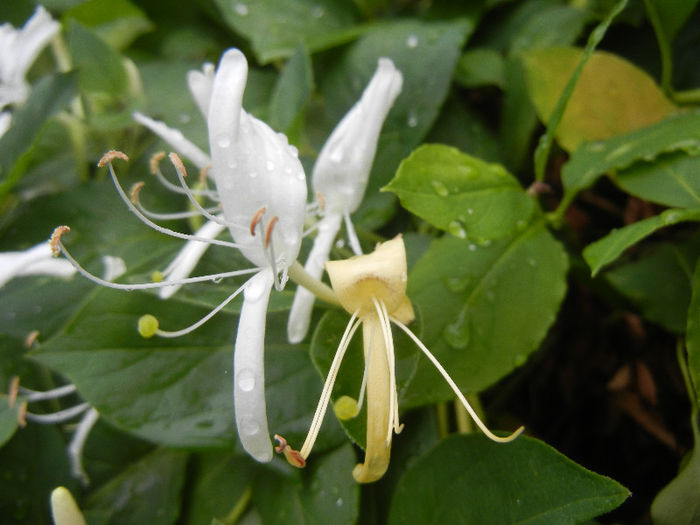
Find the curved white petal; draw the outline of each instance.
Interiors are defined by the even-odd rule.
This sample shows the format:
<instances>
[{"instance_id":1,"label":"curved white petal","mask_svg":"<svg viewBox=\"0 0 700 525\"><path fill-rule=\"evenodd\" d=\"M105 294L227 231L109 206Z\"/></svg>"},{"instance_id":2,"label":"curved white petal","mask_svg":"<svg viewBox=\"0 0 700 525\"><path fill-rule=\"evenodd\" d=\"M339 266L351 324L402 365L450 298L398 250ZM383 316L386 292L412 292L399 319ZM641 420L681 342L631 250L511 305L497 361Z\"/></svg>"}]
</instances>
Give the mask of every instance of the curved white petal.
<instances>
[{"instance_id":1,"label":"curved white petal","mask_svg":"<svg viewBox=\"0 0 700 525\"><path fill-rule=\"evenodd\" d=\"M0 138L6 133L9 128L11 124L12 117L10 111L4 111L0 113ZM1 103L0 106L1 108Z\"/></svg>"},{"instance_id":2,"label":"curved white petal","mask_svg":"<svg viewBox=\"0 0 700 525\"><path fill-rule=\"evenodd\" d=\"M187 77L188 86L193 97L200 111L206 120L208 113L215 71L213 63L205 63L202 68L202 71L194 70L188 72Z\"/></svg>"},{"instance_id":3,"label":"curved white petal","mask_svg":"<svg viewBox=\"0 0 700 525\"><path fill-rule=\"evenodd\" d=\"M170 127L161 121L157 121L139 112L135 112L131 115L136 121L148 128L162 139L173 147L177 153L191 161L200 170L211 164L211 160L207 154L203 152L200 148L190 141L177 129Z\"/></svg>"},{"instance_id":4,"label":"curved white petal","mask_svg":"<svg viewBox=\"0 0 700 525\"><path fill-rule=\"evenodd\" d=\"M234 401L236 421L239 437L244 448L253 458L260 462L269 462L272 457L272 450L267 423L264 378L264 341L267 305L275 277L270 269L265 269L254 276L246 283L244 291L244 301L240 316L234 352Z\"/></svg>"},{"instance_id":5,"label":"curved white petal","mask_svg":"<svg viewBox=\"0 0 700 525\"><path fill-rule=\"evenodd\" d=\"M191 240L186 243L175 258L164 272L167 276L165 282L172 281L178 281L188 277L210 245L211 244L205 242ZM215 239L226 227L214 221L208 221L195 232L195 236L208 239ZM163 299L167 299L176 293L182 285L178 284L164 287L159 290L159 296Z\"/></svg>"},{"instance_id":6,"label":"curved white petal","mask_svg":"<svg viewBox=\"0 0 700 525\"><path fill-rule=\"evenodd\" d=\"M23 76L43 49L60 30L60 24L52 18L49 12L40 5L20 31L15 50L16 54L15 58L19 72Z\"/></svg>"},{"instance_id":7,"label":"curved white petal","mask_svg":"<svg viewBox=\"0 0 700 525\"><path fill-rule=\"evenodd\" d=\"M318 233L305 265L305 270L316 279L320 279L323 273L324 265L328 260L331 247L340 227L342 215L332 213L325 216L318 225ZM297 343L303 340L308 331L314 302L314 295L305 288L298 285L289 315L287 329L288 340L292 343Z\"/></svg>"},{"instance_id":8,"label":"curved white petal","mask_svg":"<svg viewBox=\"0 0 700 525\"><path fill-rule=\"evenodd\" d=\"M283 134L274 132L268 125L246 113L241 106L247 75L247 61L238 49L230 49L223 55L215 76L209 108L208 125L213 175L226 220L232 225L231 232L242 253L256 265L263 267L271 265L270 256L274 251L276 267L285 269L296 260L301 242L307 194L305 176L295 148L291 147ZM261 221L262 232L256 230L252 236L250 230L251 221L262 208L266 209ZM269 244L264 241L265 232L274 219L274 228L269 231Z\"/></svg>"},{"instance_id":9,"label":"curved white petal","mask_svg":"<svg viewBox=\"0 0 700 525\"><path fill-rule=\"evenodd\" d=\"M402 87L402 75L389 58L380 58L375 72L360 99L350 110L336 127L324 145L314 166L312 177L313 190L323 195L328 210L351 213L357 209L362 201L375 154L380 131L387 115Z\"/></svg>"},{"instance_id":10,"label":"curved white petal","mask_svg":"<svg viewBox=\"0 0 700 525\"><path fill-rule=\"evenodd\" d=\"M19 276L38 275L46 275L64 278L72 276L76 271L69 261L62 259L57 259L52 256L51 250L48 242L43 242L24 251L10 252L6 252L0 253L0 287L15 277Z\"/></svg>"}]
</instances>

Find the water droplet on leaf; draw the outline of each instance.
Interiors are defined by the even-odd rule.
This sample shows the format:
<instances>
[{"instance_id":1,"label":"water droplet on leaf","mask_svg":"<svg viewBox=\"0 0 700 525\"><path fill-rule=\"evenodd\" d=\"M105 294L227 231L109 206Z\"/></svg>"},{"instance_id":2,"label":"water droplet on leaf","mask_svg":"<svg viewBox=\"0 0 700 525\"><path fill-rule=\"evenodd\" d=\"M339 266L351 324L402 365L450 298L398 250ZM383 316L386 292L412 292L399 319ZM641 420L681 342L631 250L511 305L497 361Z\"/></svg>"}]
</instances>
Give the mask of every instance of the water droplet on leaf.
<instances>
[{"instance_id":1,"label":"water droplet on leaf","mask_svg":"<svg viewBox=\"0 0 700 525\"><path fill-rule=\"evenodd\" d=\"M447 187L446 187L444 183L438 180L433 180L432 179L431 184L433 188L438 195L442 197L446 197L449 195L449 191Z\"/></svg>"},{"instance_id":2,"label":"water droplet on leaf","mask_svg":"<svg viewBox=\"0 0 700 525\"><path fill-rule=\"evenodd\" d=\"M467 232L463 224L458 221L454 220L449 223L447 228L449 233L461 239L467 239Z\"/></svg>"},{"instance_id":3,"label":"water droplet on leaf","mask_svg":"<svg viewBox=\"0 0 700 525\"><path fill-rule=\"evenodd\" d=\"M419 40L417 36L413 34L412 34L407 37L407 38L405 42L406 47L410 48L412 49L417 47L419 42Z\"/></svg>"}]
</instances>

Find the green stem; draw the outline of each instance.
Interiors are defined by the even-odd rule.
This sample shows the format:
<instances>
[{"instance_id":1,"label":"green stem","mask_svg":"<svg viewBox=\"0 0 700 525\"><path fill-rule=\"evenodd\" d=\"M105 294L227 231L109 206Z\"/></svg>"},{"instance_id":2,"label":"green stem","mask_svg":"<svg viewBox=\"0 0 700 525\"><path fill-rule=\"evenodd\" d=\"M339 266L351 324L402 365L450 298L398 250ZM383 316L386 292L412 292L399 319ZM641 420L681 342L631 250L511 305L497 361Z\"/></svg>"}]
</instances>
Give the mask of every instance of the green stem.
<instances>
[{"instance_id":1,"label":"green stem","mask_svg":"<svg viewBox=\"0 0 700 525\"><path fill-rule=\"evenodd\" d=\"M672 59L670 42L669 42L663 29L659 15L653 4L650 0L644 0L645 5L648 17L654 29L658 44L661 60L661 85L664 91L667 95L671 96L673 91L672 84Z\"/></svg>"},{"instance_id":2,"label":"green stem","mask_svg":"<svg viewBox=\"0 0 700 525\"><path fill-rule=\"evenodd\" d=\"M328 286L319 280L311 276L297 260L289 268L289 276L293 281L302 286L311 292L317 297L333 305L340 306L340 304L333 290Z\"/></svg>"},{"instance_id":3,"label":"green stem","mask_svg":"<svg viewBox=\"0 0 700 525\"><path fill-rule=\"evenodd\" d=\"M676 354L678 363L680 368L691 405L691 425L696 449L700 448L700 428L698 425L698 406L696 390L694 386L692 378L688 369L688 364L686 359L683 341L679 338L676 348Z\"/></svg>"},{"instance_id":4,"label":"green stem","mask_svg":"<svg viewBox=\"0 0 700 525\"><path fill-rule=\"evenodd\" d=\"M437 425L438 435L439 439L444 439L449 434L449 430L448 409L447 403L441 402L436 405L436 409Z\"/></svg>"},{"instance_id":5,"label":"green stem","mask_svg":"<svg viewBox=\"0 0 700 525\"><path fill-rule=\"evenodd\" d=\"M227 516L223 520L224 525L235 525L242 516L247 509L248 505L250 502L252 495L252 490L248 486L241 496Z\"/></svg>"},{"instance_id":6,"label":"green stem","mask_svg":"<svg viewBox=\"0 0 700 525\"><path fill-rule=\"evenodd\" d=\"M684 91L677 92L673 92L672 96L673 96L675 102L681 105L689 105L700 104L700 89L692 89Z\"/></svg>"}]
</instances>

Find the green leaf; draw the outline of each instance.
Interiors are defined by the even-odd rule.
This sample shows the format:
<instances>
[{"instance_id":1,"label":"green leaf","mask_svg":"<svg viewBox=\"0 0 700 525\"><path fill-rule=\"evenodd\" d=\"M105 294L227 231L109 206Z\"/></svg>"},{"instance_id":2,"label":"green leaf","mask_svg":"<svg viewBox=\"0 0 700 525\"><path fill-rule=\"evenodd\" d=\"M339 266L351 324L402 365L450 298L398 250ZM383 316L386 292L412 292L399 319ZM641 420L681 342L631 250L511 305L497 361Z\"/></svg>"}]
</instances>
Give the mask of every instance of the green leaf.
<instances>
[{"instance_id":1,"label":"green leaf","mask_svg":"<svg viewBox=\"0 0 700 525\"><path fill-rule=\"evenodd\" d=\"M484 48L476 48L465 51L459 59L455 73L455 81L461 85L468 88L494 85L503 88L505 84L505 71L504 58L499 52L492 49Z\"/></svg>"},{"instance_id":2,"label":"green leaf","mask_svg":"<svg viewBox=\"0 0 700 525\"><path fill-rule=\"evenodd\" d=\"M579 523L614 509L629 496L629 492L615 481L586 470L542 442L523 436L508 444L494 444L481 435L450 436L414 463L401 480L393 499L389 521L389 525L404 525L434 523L520 523L551 525Z\"/></svg>"},{"instance_id":3,"label":"green leaf","mask_svg":"<svg viewBox=\"0 0 700 525\"><path fill-rule=\"evenodd\" d=\"M518 228L523 229L529 221L535 208L534 200L527 195L516 178L511 175L499 164L489 164L479 159L463 153L454 148L441 145L426 145L418 148L400 166L395 178L384 188L398 195L402 206L440 229L445 230L462 239L467 239L481 244L510 234Z\"/></svg>"},{"instance_id":4,"label":"green leaf","mask_svg":"<svg viewBox=\"0 0 700 525\"><path fill-rule=\"evenodd\" d=\"M590 267L594 277L602 267L614 261L628 248L654 232L660 228L688 221L700 221L700 209L669 209L656 216L642 220L614 231L601 239L587 246L583 252L584 258Z\"/></svg>"},{"instance_id":5,"label":"green leaf","mask_svg":"<svg viewBox=\"0 0 700 525\"><path fill-rule=\"evenodd\" d=\"M685 333L687 315L691 297L693 269L700 254L700 243L697 238L685 243L664 243L659 245L653 253L644 255L637 260L606 272L605 277L617 291L623 295L639 309L645 318L659 324L668 330L680 334Z\"/></svg>"},{"instance_id":6,"label":"green leaf","mask_svg":"<svg viewBox=\"0 0 700 525\"><path fill-rule=\"evenodd\" d=\"M312 53L350 41L364 30L358 25L358 14L352 3L341 0L299 0L292 2L281 0L216 0L216 4L221 12L226 23L237 32L250 40L254 53L262 64L290 56L301 42Z\"/></svg>"},{"instance_id":7,"label":"green leaf","mask_svg":"<svg viewBox=\"0 0 700 525\"><path fill-rule=\"evenodd\" d=\"M662 153L683 152L693 156L700 155L700 112L692 111L664 119L660 122L638 130L603 141L584 144L575 151L562 170L562 179L565 190L564 200L566 204L571 201L578 191L590 187L601 175L616 170L622 170L631 166L638 161L652 162Z\"/></svg>"},{"instance_id":8,"label":"green leaf","mask_svg":"<svg viewBox=\"0 0 700 525\"><path fill-rule=\"evenodd\" d=\"M284 475L279 471L270 470L265 478L260 477L256 479L253 492L253 501L261 517L264 525L281 525L291 524L306 525L345 524L350 525L355 523L358 515L359 489L353 478L351 473L356 461L352 448L349 444L345 445L321 456L312 453L304 470L295 470Z\"/></svg>"},{"instance_id":9,"label":"green leaf","mask_svg":"<svg viewBox=\"0 0 700 525\"><path fill-rule=\"evenodd\" d=\"M697 175L700 171L700 156L691 156L683 152L679 152L660 156L653 162L636 163L621 172L613 173L612 180L625 191L641 199L673 207L700 207L700 179Z\"/></svg>"},{"instance_id":10,"label":"green leaf","mask_svg":"<svg viewBox=\"0 0 700 525\"><path fill-rule=\"evenodd\" d=\"M99 37L115 49L123 49L139 36L152 30L154 26L146 16L144 12L127 0L89 0L70 9L63 14L64 23L69 19L74 19L85 26L93 29Z\"/></svg>"},{"instance_id":11,"label":"green leaf","mask_svg":"<svg viewBox=\"0 0 700 525\"><path fill-rule=\"evenodd\" d=\"M663 32L665 39L670 43L684 24L698 3L698 0L645 0L647 6L651 5L659 18L660 28Z\"/></svg>"},{"instance_id":12,"label":"green leaf","mask_svg":"<svg viewBox=\"0 0 700 525\"><path fill-rule=\"evenodd\" d=\"M81 91L89 93L106 93L112 95L123 95L128 87L128 79L119 54L91 30L73 20L69 25L67 37L69 49L74 65L79 71L79 83Z\"/></svg>"},{"instance_id":13,"label":"green leaf","mask_svg":"<svg viewBox=\"0 0 700 525\"><path fill-rule=\"evenodd\" d=\"M567 257L561 246L540 222L509 237L494 242L487 246L477 246L451 236L435 240L409 274L408 295L421 315L423 326L422 340L438 359L464 392L477 392L489 386L526 361L529 354L537 348L554 320L566 289ZM405 396L407 405L420 405L452 398L453 394L432 366L423 358Z\"/></svg>"},{"instance_id":14,"label":"green leaf","mask_svg":"<svg viewBox=\"0 0 700 525\"><path fill-rule=\"evenodd\" d=\"M2 393L0 396L0 447L6 443L13 436L19 425L18 422L18 411L24 401L23 398L16 399L14 406L10 408L9 404L8 395Z\"/></svg>"},{"instance_id":15,"label":"green leaf","mask_svg":"<svg viewBox=\"0 0 700 525\"><path fill-rule=\"evenodd\" d=\"M313 89L313 71L310 57L303 46L299 46L286 65L275 87L270 104L270 119L269 123L272 128L286 133L294 122L299 116L304 106L307 102Z\"/></svg>"},{"instance_id":16,"label":"green leaf","mask_svg":"<svg viewBox=\"0 0 700 525\"><path fill-rule=\"evenodd\" d=\"M618 56L605 52L599 51L593 53L585 66L569 100L555 135L562 147L568 151L573 151L584 141L602 140L648 126L670 116L676 108L666 97L650 76L638 67ZM530 93L540 119L545 122L549 120L565 85L582 58L584 50L576 48L557 47L530 51L523 56Z\"/></svg>"},{"instance_id":17,"label":"green leaf","mask_svg":"<svg viewBox=\"0 0 700 525\"><path fill-rule=\"evenodd\" d=\"M697 497L700 490L700 452L696 446L690 454L690 458L685 465L678 476L671 481L657 496L654 500L651 507L651 515L655 525L697 525L700 521L700 502Z\"/></svg>"},{"instance_id":18,"label":"green leaf","mask_svg":"<svg viewBox=\"0 0 700 525\"><path fill-rule=\"evenodd\" d=\"M120 474L91 494L82 505L87 519L91 521L91 515L99 515L102 523L119 524L155 523L166 525L175 522L179 514L180 504L180 495L185 479L185 468L188 454L178 451L159 449L147 455L137 462L129 466Z\"/></svg>"},{"instance_id":19,"label":"green leaf","mask_svg":"<svg viewBox=\"0 0 700 525\"><path fill-rule=\"evenodd\" d=\"M8 131L0 138L0 200L4 197L14 186L25 171L37 142L38 135L46 121L65 107L76 93L76 76L72 73L56 75L44 78L35 85L26 103L13 114L12 124Z\"/></svg>"}]
</instances>

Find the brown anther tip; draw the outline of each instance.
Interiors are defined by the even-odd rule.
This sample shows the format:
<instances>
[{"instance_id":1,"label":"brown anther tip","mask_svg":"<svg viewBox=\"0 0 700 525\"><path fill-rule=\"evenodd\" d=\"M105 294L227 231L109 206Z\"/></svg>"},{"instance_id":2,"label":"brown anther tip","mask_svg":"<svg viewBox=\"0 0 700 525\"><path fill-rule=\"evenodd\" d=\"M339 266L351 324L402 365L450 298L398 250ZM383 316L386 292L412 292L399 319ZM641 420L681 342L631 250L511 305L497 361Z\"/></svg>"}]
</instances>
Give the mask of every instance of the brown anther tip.
<instances>
[{"instance_id":1,"label":"brown anther tip","mask_svg":"<svg viewBox=\"0 0 700 525\"><path fill-rule=\"evenodd\" d=\"M255 228L262 218L267 208L263 207L256 212L251 221L250 228L250 232L251 236L255 236Z\"/></svg>"},{"instance_id":2,"label":"brown anther tip","mask_svg":"<svg viewBox=\"0 0 700 525\"><path fill-rule=\"evenodd\" d=\"M133 204L138 204L139 200L139 196L140 190L144 187L145 183L143 181L139 181L141 182L134 183L131 188L130 191L130 199Z\"/></svg>"},{"instance_id":3,"label":"brown anther tip","mask_svg":"<svg viewBox=\"0 0 700 525\"><path fill-rule=\"evenodd\" d=\"M167 154L163 151L154 154L151 158L149 164L150 172L154 175L158 173L159 169L159 163Z\"/></svg>"},{"instance_id":4,"label":"brown anther tip","mask_svg":"<svg viewBox=\"0 0 700 525\"><path fill-rule=\"evenodd\" d=\"M70 232L70 228L66 225L62 225L55 228L49 240L51 252L54 257L58 256L60 253L60 246L61 236L65 233Z\"/></svg>"},{"instance_id":5,"label":"brown anther tip","mask_svg":"<svg viewBox=\"0 0 700 525\"><path fill-rule=\"evenodd\" d=\"M551 186L546 183L538 181L534 181L531 185L527 190L527 195L534 196L546 194L551 194L552 190Z\"/></svg>"},{"instance_id":6,"label":"brown anther tip","mask_svg":"<svg viewBox=\"0 0 700 525\"><path fill-rule=\"evenodd\" d=\"M183 163L179 156L175 152L171 152L168 157L176 169L176 170L180 172L183 178L187 177L187 173Z\"/></svg>"},{"instance_id":7,"label":"brown anther tip","mask_svg":"<svg viewBox=\"0 0 700 525\"><path fill-rule=\"evenodd\" d=\"M199 175L199 182L202 186L206 185L206 180L207 176L210 171L212 166L208 165L206 166L200 170Z\"/></svg>"},{"instance_id":8,"label":"brown anther tip","mask_svg":"<svg viewBox=\"0 0 700 525\"><path fill-rule=\"evenodd\" d=\"M17 420L20 427L26 427L27 402L25 401L18 407L17 414Z\"/></svg>"},{"instance_id":9,"label":"brown anther tip","mask_svg":"<svg viewBox=\"0 0 700 525\"><path fill-rule=\"evenodd\" d=\"M8 403L10 409L14 408L15 403L18 395L19 389L20 380L19 376L15 376L11 378L8 395Z\"/></svg>"},{"instance_id":10,"label":"brown anther tip","mask_svg":"<svg viewBox=\"0 0 700 525\"><path fill-rule=\"evenodd\" d=\"M99 167L103 167L111 162L116 159L120 159L128 162L129 160L128 156L122 152L117 150L111 150L104 154L100 160L97 165Z\"/></svg>"},{"instance_id":11,"label":"brown anther tip","mask_svg":"<svg viewBox=\"0 0 700 525\"><path fill-rule=\"evenodd\" d=\"M268 224L266 231L265 240L265 247L267 248L270 242L272 233L274 226L279 219L277 215L273 216Z\"/></svg>"},{"instance_id":12,"label":"brown anther tip","mask_svg":"<svg viewBox=\"0 0 700 525\"><path fill-rule=\"evenodd\" d=\"M323 211L325 210L325 198L324 198L322 193L318 191L316 193L316 197L319 204L320 210Z\"/></svg>"},{"instance_id":13,"label":"brown anther tip","mask_svg":"<svg viewBox=\"0 0 700 525\"><path fill-rule=\"evenodd\" d=\"M40 332L37 330L32 330L26 337L24 342L25 348L29 349L33 346L36 341L38 337Z\"/></svg>"},{"instance_id":14,"label":"brown anther tip","mask_svg":"<svg viewBox=\"0 0 700 525\"><path fill-rule=\"evenodd\" d=\"M304 468L306 464L306 461L302 455L297 451L292 449L284 438L276 434L275 433L274 437L279 443L279 445L275 447L275 451L284 455L289 464L295 467L300 468Z\"/></svg>"}]
</instances>

